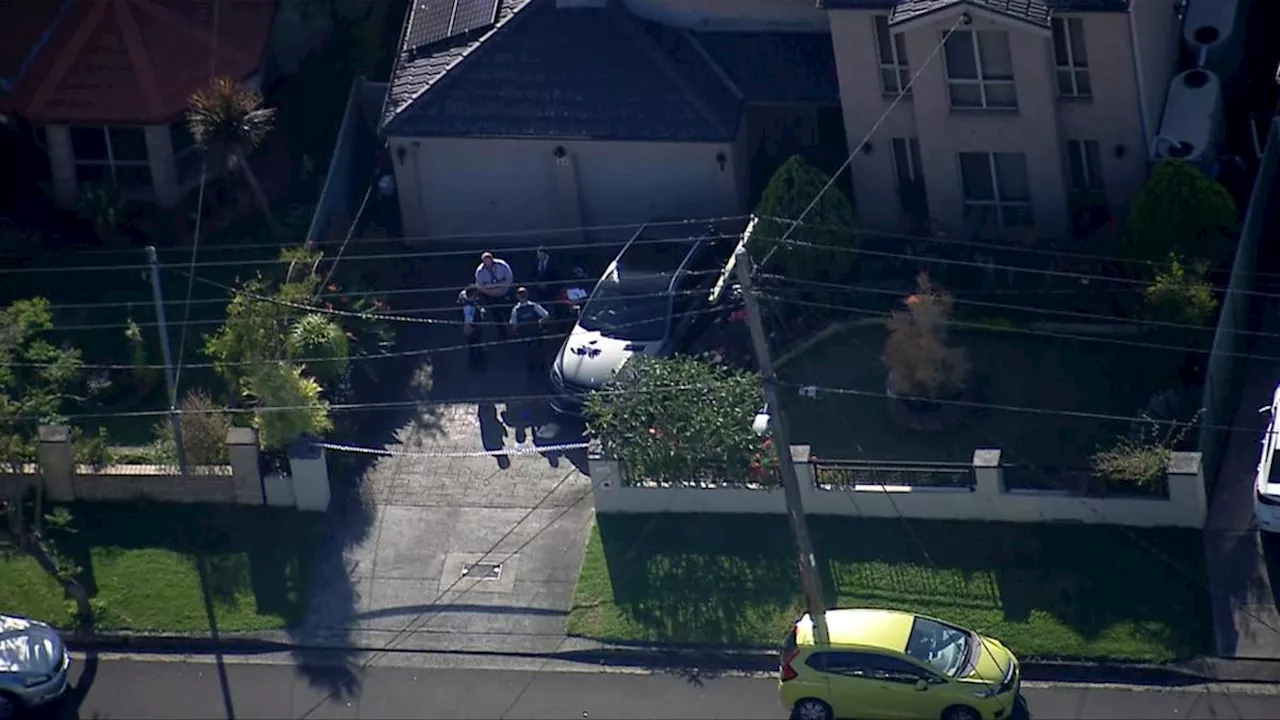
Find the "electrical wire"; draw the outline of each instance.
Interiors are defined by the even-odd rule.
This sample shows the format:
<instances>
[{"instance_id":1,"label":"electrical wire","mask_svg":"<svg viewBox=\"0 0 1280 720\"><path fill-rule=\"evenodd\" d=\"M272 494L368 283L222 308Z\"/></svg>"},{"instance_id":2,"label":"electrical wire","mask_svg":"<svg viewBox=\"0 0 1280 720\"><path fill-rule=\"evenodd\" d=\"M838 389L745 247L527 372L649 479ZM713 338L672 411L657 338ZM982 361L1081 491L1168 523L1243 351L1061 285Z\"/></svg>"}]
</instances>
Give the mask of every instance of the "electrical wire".
<instances>
[{"instance_id":1,"label":"electrical wire","mask_svg":"<svg viewBox=\"0 0 1280 720\"><path fill-rule=\"evenodd\" d=\"M0 267L0 273L7 274L91 272L130 271L146 270L150 266L145 264L115 264L111 265L93 265L34 267ZM432 257L449 257L469 254L477 257L484 248L478 246L467 248L347 256L347 262L418 259ZM700 240L739 238L740 233L722 234L707 232L680 238L638 238L631 242L635 245L673 243ZM196 264L199 268L277 265L286 264L291 261L277 257L270 259L248 259L207 261ZM601 248L615 248L628 244L628 240L613 240L562 244L554 246L555 251ZM703 220L688 220L647 223L640 226L685 225L710 228L715 223L742 219L731 217ZM501 252L527 252L533 248L532 243L489 251L497 255ZM483 234L465 236L471 239L484 238ZM275 244L275 248L284 249L288 244ZM170 269L174 265L161 265Z\"/></svg>"},{"instance_id":2,"label":"electrical wire","mask_svg":"<svg viewBox=\"0 0 1280 720\"><path fill-rule=\"evenodd\" d=\"M953 298L956 304L1012 311L1042 313L1059 316L1154 327L1162 327L1214 333L1219 329L1213 326L1134 318L1125 318L1091 313L1014 305ZM843 285L824 281L793 279L782 275L765 274L760 277L804 286L842 291L903 297L903 293L897 290ZM1223 328L1224 332L1262 337L1273 337L1280 338L1280 333Z\"/></svg>"},{"instance_id":3,"label":"electrical wire","mask_svg":"<svg viewBox=\"0 0 1280 720\"><path fill-rule=\"evenodd\" d=\"M763 267L782 244L788 241L791 234L814 208L849 166L887 119L892 112L903 100L921 75L939 54L958 27L969 22L967 14L962 14L950 28L946 31L930 53L892 100L860 142L855 145L842 163L799 215L792 221L790 226L759 265Z\"/></svg>"},{"instance_id":4,"label":"electrical wire","mask_svg":"<svg viewBox=\"0 0 1280 720\"><path fill-rule=\"evenodd\" d=\"M181 327L179 350L175 360L170 402L172 407L176 407L178 403L182 366L190 318L191 303L194 287L194 274L199 248L205 198L208 169L208 155L203 153L201 160L201 168L197 204L189 266L191 277L187 284L183 320ZM221 3L215 1L213 5L211 29L211 47L209 81L209 86L213 85L216 79L217 60ZM160 332L168 333L167 327L161 327Z\"/></svg>"},{"instance_id":5,"label":"electrical wire","mask_svg":"<svg viewBox=\"0 0 1280 720\"><path fill-rule=\"evenodd\" d=\"M949 320L948 325L955 327L962 327L1014 334L1021 334L1082 342L1106 343L1124 346L1175 352L1186 352L1207 355L1215 355L1211 348L1201 348L1153 343L1111 337L1079 335L1027 328L1020 328L957 320ZM891 313L885 311L839 305L774 296L761 296L765 298L780 303L835 310L839 310L862 315L887 319L891 317ZM1280 357L1221 351L1215 354L1224 357L1233 357L1271 362L1280 362Z\"/></svg>"}]
</instances>

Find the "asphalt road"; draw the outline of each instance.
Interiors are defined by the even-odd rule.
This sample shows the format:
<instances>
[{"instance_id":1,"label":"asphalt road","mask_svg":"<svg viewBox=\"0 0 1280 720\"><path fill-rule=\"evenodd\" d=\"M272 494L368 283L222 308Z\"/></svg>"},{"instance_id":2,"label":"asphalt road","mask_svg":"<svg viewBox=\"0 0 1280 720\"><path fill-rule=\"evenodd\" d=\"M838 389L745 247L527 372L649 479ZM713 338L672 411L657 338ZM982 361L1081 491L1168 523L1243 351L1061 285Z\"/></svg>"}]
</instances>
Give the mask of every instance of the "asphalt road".
<instances>
[{"instance_id":1,"label":"asphalt road","mask_svg":"<svg viewBox=\"0 0 1280 720\"><path fill-rule=\"evenodd\" d=\"M61 706L38 714L44 717L87 718L342 718L785 718L777 703L775 681L766 678L724 677L694 679L682 675L605 672L536 672L532 671L374 667L355 674L358 679L341 690L344 674L334 668L300 668L283 664L229 663L222 666L209 661L104 659L92 665L78 658L73 667L73 687ZM1280 688L1191 688L1179 690L1038 686L1025 689L1024 696L1031 716L1039 720L1064 718L1248 718L1271 719L1280 717Z\"/></svg>"}]
</instances>

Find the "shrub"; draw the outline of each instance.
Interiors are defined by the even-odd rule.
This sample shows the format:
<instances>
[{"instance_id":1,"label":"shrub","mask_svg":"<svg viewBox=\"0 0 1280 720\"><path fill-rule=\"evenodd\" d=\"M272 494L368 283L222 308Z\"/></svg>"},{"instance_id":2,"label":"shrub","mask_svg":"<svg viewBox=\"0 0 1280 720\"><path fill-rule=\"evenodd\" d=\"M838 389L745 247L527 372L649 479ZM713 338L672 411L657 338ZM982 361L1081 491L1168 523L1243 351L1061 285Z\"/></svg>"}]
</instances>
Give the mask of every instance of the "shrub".
<instances>
[{"instance_id":1,"label":"shrub","mask_svg":"<svg viewBox=\"0 0 1280 720\"><path fill-rule=\"evenodd\" d=\"M301 368L284 362L257 366L247 381L246 393L256 400L257 406L254 423L258 430L262 448L269 450L282 450L303 434L320 435L332 428L328 404L322 397L322 389L317 381L302 374Z\"/></svg>"},{"instance_id":2,"label":"shrub","mask_svg":"<svg viewBox=\"0 0 1280 720\"><path fill-rule=\"evenodd\" d=\"M344 331L331 317L313 312L300 318L290 328L287 343L289 357L303 365L309 373L322 382L332 382L340 378L347 367L350 355L349 339Z\"/></svg>"},{"instance_id":3,"label":"shrub","mask_svg":"<svg viewBox=\"0 0 1280 720\"><path fill-rule=\"evenodd\" d=\"M887 321L889 333L882 358L889 371L889 385L893 392L913 397L936 398L963 390L971 369L966 352L961 348L949 347L947 343L954 302L951 295L934 287L927 274L921 273L917 278L917 291L904 300L905 309L893 311Z\"/></svg>"},{"instance_id":4,"label":"shrub","mask_svg":"<svg viewBox=\"0 0 1280 720\"><path fill-rule=\"evenodd\" d=\"M1203 326L1212 324L1218 303L1207 275L1209 266L1203 261L1195 261L1185 264L1174 254L1170 254L1167 267L1158 271L1153 282L1146 289L1144 295L1148 308L1158 317L1169 321Z\"/></svg>"},{"instance_id":5,"label":"shrub","mask_svg":"<svg viewBox=\"0 0 1280 720\"><path fill-rule=\"evenodd\" d=\"M609 456L620 461L629 481L647 481L679 484L703 481L734 483L749 482L777 484L776 454L768 438L757 436L751 428L756 414L765 404L758 375L684 357L662 359L634 356L601 393L589 394L586 405L589 429Z\"/></svg>"},{"instance_id":6,"label":"shrub","mask_svg":"<svg viewBox=\"0 0 1280 720\"><path fill-rule=\"evenodd\" d=\"M200 390L194 390L187 393L180 405L183 448L187 462L191 465L205 466L226 464L229 460L226 438L232 424L230 415L214 403L208 394ZM153 431L156 438L157 454L161 458L177 459L171 420L167 418L156 424Z\"/></svg>"},{"instance_id":7,"label":"shrub","mask_svg":"<svg viewBox=\"0 0 1280 720\"><path fill-rule=\"evenodd\" d=\"M1184 160L1169 158L1161 161L1155 165L1147 180L1132 199L1124 229L1124 245L1134 256L1156 260L1173 251L1186 256L1207 258L1212 265L1230 256L1233 245L1232 237L1238 221L1236 204L1224 186L1205 175L1194 165Z\"/></svg>"},{"instance_id":8,"label":"shrub","mask_svg":"<svg viewBox=\"0 0 1280 720\"><path fill-rule=\"evenodd\" d=\"M1199 416L1198 412L1189 422L1157 422L1144 414L1144 422L1129 435L1120 437L1112 447L1094 453L1089 459L1095 475L1107 483L1122 488L1150 491L1161 489L1165 479L1171 454L1182 442L1191 428L1198 422Z\"/></svg>"}]
</instances>

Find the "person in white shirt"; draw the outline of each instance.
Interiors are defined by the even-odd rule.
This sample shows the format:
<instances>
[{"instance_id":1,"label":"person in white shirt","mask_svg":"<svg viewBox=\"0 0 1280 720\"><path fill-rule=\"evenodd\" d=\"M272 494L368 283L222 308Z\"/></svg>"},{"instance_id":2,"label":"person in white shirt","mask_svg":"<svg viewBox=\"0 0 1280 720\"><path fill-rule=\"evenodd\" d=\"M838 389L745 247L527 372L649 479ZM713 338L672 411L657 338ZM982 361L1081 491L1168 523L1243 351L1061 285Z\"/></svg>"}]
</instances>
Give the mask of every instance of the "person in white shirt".
<instances>
[{"instance_id":1,"label":"person in white shirt","mask_svg":"<svg viewBox=\"0 0 1280 720\"><path fill-rule=\"evenodd\" d=\"M508 263L495 257L492 252L485 251L481 256L481 262L477 267L474 274L474 280L484 304L491 309L494 317L503 317L510 307L510 294L514 279L513 271Z\"/></svg>"},{"instance_id":2,"label":"person in white shirt","mask_svg":"<svg viewBox=\"0 0 1280 720\"><path fill-rule=\"evenodd\" d=\"M523 345L526 358L526 367L530 372L542 367L542 333L550 314L542 305L530 299L526 288L521 287L516 290L516 302L511 311L509 325L518 336L525 338Z\"/></svg>"}]
</instances>

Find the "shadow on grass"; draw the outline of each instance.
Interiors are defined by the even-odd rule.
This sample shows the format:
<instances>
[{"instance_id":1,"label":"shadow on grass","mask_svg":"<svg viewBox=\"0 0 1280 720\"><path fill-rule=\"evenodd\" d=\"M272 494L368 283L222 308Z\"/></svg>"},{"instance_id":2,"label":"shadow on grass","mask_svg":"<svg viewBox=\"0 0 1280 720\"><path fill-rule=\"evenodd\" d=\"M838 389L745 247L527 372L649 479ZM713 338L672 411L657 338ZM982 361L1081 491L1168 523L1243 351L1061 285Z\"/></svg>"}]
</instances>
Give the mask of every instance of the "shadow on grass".
<instances>
[{"instance_id":1,"label":"shadow on grass","mask_svg":"<svg viewBox=\"0 0 1280 720\"><path fill-rule=\"evenodd\" d=\"M1097 526L1035 525L814 517L809 520L830 607L870 606L903 609L936 616L1003 638L1017 652L1036 657L1106 657L1145 660L1168 660L1198 655L1210 648L1210 618L1198 532L1177 530L1143 530ZM619 616L600 620L598 631L611 639L687 644L774 646L789 622L800 612L794 544L785 517L753 516L667 515L663 516L601 516L598 521L608 580ZM1154 553L1153 548L1182 566L1176 570ZM579 608L592 600L579 594Z\"/></svg>"}]
</instances>

